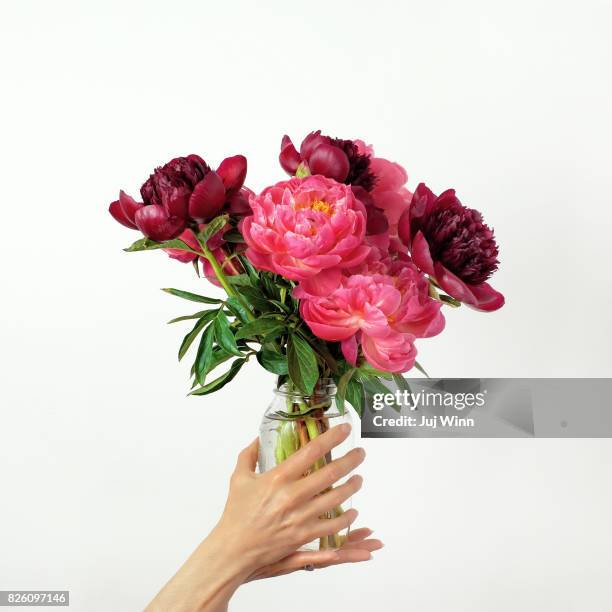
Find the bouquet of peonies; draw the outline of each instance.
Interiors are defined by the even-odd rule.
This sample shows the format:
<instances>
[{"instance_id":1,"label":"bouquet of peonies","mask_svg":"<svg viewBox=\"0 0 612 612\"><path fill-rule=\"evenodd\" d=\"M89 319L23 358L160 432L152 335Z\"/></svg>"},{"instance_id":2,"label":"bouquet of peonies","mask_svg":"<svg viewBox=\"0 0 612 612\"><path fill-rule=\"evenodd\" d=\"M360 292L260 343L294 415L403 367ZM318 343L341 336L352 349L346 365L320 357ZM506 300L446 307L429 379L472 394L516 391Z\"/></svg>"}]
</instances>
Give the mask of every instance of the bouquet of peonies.
<instances>
[{"instance_id":1,"label":"bouquet of peonies","mask_svg":"<svg viewBox=\"0 0 612 612\"><path fill-rule=\"evenodd\" d=\"M400 374L420 365L416 361L416 340L439 334L445 328L442 306L457 307L462 303L478 310L493 311L504 305L504 297L486 282L498 265L498 250L492 230L484 223L480 212L463 206L451 188L437 196L422 182L412 194L406 187L407 173L399 164L375 156L372 147L361 141L327 137L318 131L308 134L297 151L288 135L281 140L280 165L292 177L268 187L258 194L244 186L248 163L242 154L224 159L215 171L198 155L176 158L156 169L141 187L141 203L122 191L108 210L118 222L145 235L125 250L130 252L162 249L179 262L189 262L212 283L223 288L228 297L219 299L175 289L164 289L173 295L209 306L205 309L172 321L195 320L195 324L183 340L179 350L179 360L199 337L199 344L192 367L192 395L208 395L230 382L251 357L302 395L311 396L319 381L333 379L338 387L336 402L342 410L347 400L361 415L364 391L381 389L381 377L405 386ZM228 368L218 376L216 369L231 360Z\"/></svg>"},{"instance_id":2,"label":"bouquet of peonies","mask_svg":"<svg viewBox=\"0 0 612 612\"><path fill-rule=\"evenodd\" d=\"M361 416L367 394L389 391L382 380L394 381L400 389L409 389L401 374L414 367L425 373L416 360L416 340L440 334L445 324L442 307L458 307L463 303L482 312L500 309L505 298L486 282L498 265L498 249L492 232L477 211L463 206L451 188L437 196L421 182L412 194L406 187L407 175L402 166L377 156L363 141L332 138L315 131L305 137L298 152L288 135L281 140L280 164L291 177L266 188L258 195L244 186L248 163L242 154L224 159L215 171L198 155L177 158L156 169L141 187L141 203L122 191L108 210L118 222L145 235L125 251L164 250L171 258L192 263L197 273L223 289L227 297L220 299L176 289L164 289L175 296L203 304L203 310L170 321L195 321L179 347L179 360L198 339L192 370L192 395L205 395L218 390L235 378L244 364L254 357L263 368L278 376L277 397L264 417L260 439L260 469L267 471L329 428L331 418L344 415L347 401ZM341 547L347 534L335 533L313 544L318 548ZM330 454L314 463L312 470L320 469L332 459ZM332 519L345 511L339 505L325 516Z\"/></svg>"}]
</instances>

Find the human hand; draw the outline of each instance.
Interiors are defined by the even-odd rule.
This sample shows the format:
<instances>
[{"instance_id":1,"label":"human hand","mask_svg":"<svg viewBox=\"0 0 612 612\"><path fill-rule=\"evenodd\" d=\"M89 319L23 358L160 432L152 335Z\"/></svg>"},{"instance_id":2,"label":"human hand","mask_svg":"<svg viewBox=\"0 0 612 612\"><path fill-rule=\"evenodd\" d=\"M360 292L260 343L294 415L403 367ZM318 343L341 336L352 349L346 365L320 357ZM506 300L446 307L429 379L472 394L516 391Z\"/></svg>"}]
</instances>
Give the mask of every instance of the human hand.
<instances>
[{"instance_id":1,"label":"human hand","mask_svg":"<svg viewBox=\"0 0 612 612\"><path fill-rule=\"evenodd\" d=\"M371 559L371 553L383 547L383 543L377 539L368 538L373 532L368 528L361 528L350 532L344 545L339 550L325 550L313 552L305 551L298 551L274 564L262 567L248 577L248 581L279 576L307 568L318 569L341 564L363 562Z\"/></svg>"},{"instance_id":2,"label":"human hand","mask_svg":"<svg viewBox=\"0 0 612 612\"><path fill-rule=\"evenodd\" d=\"M343 424L332 428L309 443L271 471L261 474L255 473L258 445L258 439L240 453L231 481L227 502L219 523L147 609L182 611L203 610L209 612L226 610L228 601L240 584L256 579L284 574L306 566L320 567L369 559L371 552L383 546L378 540L369 540L370 530L361 529L351 534L342 549L300 553L299 548L310 541L336 533L352 524L357 516L357 511L352 509L335 518L323 520L319 517L342 503L361 488L362 477L354 475L340 486L330 487L362 463L365 453L363 449L354 449L304 478L304 474L318 460L344 441L350 433L350 425Z\"/></svg>"},{"instance_id":3,"label":"human hand","mask_svg":"<svg viewBox=\"0 0 612 612\"><path fill-rule=\"evenodd\" d=\"M344 441L350 433L350 425L341 425L330 430L308 444L271 471L261 474L255 473L258 444L257 439L240 454L236 468L231 479L227 504L215 532L225 534L226 539L239 538L242 546L246 551L251 570L255 570L283 559L308 542L336 533L349 526L357 516L357 510L350 510L333 519L318 518L342 503L362 487L362 477L355 475L343 484L332 489L332 485L347 475L362 462L365 456L363 449L355 449L306 477L304 475L314 463Z\"/></svg>"}]
</instances>

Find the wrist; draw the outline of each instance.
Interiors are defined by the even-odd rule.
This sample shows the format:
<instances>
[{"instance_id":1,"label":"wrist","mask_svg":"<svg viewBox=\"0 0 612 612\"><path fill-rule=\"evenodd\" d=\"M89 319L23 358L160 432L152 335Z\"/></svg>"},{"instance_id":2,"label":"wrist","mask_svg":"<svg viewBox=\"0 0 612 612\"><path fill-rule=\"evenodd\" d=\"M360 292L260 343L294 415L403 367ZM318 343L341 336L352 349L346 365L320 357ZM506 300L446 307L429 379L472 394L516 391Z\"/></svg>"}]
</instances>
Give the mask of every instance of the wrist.
<instances>
[{"instance_id":1,"label":"wrist","mask_svg":"<svg viewBox=\"0 0 612 612\"><path fill-rule=\"evenodd\" d=\"M210 534L196 549L175 575L147 608L147 612L165 611L171 609L175 612L220 612L227 609L227 604L237 589L253 571L247 561L243 551L232 551L231 540L217 526Z\"/></svg>"}]
</instances>

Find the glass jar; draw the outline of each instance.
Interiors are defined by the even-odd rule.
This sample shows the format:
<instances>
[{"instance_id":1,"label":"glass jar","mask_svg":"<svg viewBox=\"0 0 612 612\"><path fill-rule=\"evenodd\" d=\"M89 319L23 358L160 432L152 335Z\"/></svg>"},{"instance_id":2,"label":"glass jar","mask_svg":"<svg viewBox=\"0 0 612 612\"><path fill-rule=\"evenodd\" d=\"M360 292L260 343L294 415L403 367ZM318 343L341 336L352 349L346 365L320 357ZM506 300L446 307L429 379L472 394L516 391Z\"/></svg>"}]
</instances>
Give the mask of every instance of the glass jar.
<instances>
[{"instance_id":1,"label":"glass jar","mask_svg":"<svg viewBox=\"0 0 612 612\"><path fill-rule=\"evenodd\" d=\"M333 379L320 379L315 386L312 395L306 396L297 391L290 383L286 383L274 390L274 398L263 416L260 428L260 439L258 464L260 473L271 470L308 443L335 425L346 423L353 425L348 410L340 413L334 401L336 389ZM303 545L302 550L335 549L341 547L348 535L348 528L340 532ZM323 467L334 459L340 457L354 447L352 430L347 439L310 467L305 476ZM351 507L350 499L320 517L329 519L335 518ZM351 473L333 485L338 486L347 480Z\"/></svg>"}]
</instances>

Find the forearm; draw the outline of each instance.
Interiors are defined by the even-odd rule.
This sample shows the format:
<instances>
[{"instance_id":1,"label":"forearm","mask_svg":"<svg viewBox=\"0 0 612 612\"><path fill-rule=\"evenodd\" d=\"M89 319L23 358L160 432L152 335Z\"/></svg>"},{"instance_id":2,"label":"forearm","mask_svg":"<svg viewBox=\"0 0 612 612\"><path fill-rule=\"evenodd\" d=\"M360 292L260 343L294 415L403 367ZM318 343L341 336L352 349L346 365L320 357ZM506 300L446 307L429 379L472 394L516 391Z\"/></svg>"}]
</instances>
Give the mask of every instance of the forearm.
<instances>
[{"instance_id":1,"label":"forearm","mask_svg":"<svg viewBox=\"0 0 612 612\"><path fill-rule=\"evenodd\" d=\"M215 529L198 547L170 581L164 587L147 608L145 612L166 612L170 609L174 612L226 612L229 601L239 586L243 583L250 572L244 561L244 555L232 552L229 542Z\"/></svg>"}]
</instances>

